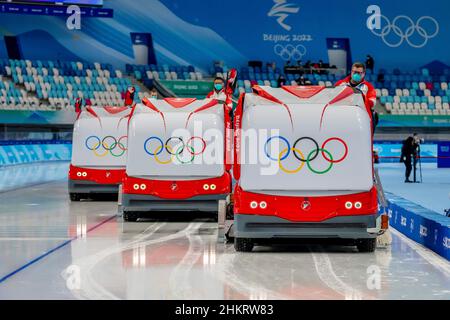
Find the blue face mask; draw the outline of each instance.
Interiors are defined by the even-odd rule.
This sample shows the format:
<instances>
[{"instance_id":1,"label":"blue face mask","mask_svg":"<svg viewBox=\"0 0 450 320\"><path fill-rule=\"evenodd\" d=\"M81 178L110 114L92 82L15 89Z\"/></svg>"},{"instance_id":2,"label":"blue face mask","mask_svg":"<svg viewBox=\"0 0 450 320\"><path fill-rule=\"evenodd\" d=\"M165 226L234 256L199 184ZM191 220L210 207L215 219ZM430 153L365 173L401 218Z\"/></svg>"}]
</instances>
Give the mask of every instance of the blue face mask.
<instances>
[{"instance_id":1,"label":"blue face mask","mask_svg":"<svg viewBox=\"0 0 450 320\"><path fill-rule=\"evenodd\" d=\"M352 80L357 83L361 82L362 81L362 77L361 75L357 73L353 73L352 76Z\"/></svg>"},{"instance_id":2,"label":"blue face mask","mask_svg":"<svg viewBox=\"0 0 450 320\"><path fill-rule=\"evenodd\" d=\"M215 84L214 86L217 91L219 91L223 89L223 84Z\"/></svg>"}]
</instances>

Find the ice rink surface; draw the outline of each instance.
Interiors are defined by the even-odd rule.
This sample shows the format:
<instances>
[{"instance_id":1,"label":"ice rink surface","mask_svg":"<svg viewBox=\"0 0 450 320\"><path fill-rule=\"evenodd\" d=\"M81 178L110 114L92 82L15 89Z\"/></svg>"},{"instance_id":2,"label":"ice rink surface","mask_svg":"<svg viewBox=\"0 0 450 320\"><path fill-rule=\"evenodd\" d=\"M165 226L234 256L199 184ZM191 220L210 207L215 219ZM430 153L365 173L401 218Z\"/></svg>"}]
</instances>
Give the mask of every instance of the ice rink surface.
<instances>
[{"instance_id":1,"label":"ice rink surface","mask_svg":"<svg viewBox=\"0 0 450 320\"><path fill-rule=\"evenodd\" d=\"M450 263L395 231L392 231L393 242L391 247L378 250L374 253L359 253L352 247L312 245L291 246L257 247L253 253L235 253L233 246L217 243L217 225L212 218L191 216L183 218L150 220L134 223L125 223L116 215L118 206L113 202L89 202L71 203L67 193L67 163L4 168L0 170L0 254L0 299L434 299L450 299ZM432 191L425 185L408 185L408 190L403 183L401 167L393 165L381 166L381 176L387 190L402 196L412 190L421 199L415 202L427 207L436 203L433 199L448 179L441 178L450 172L424 173L424 182L437 184Z\"/></svg>"},{"instance_id":2,"label":"ice rink surface","mask_svg":"<svg viewBox=\"0 0 450 320\"><path fill-rule=\"evenodd\" d=\"M438 169L436 164L426 163L422 165L422 183L404 183L405 178L404 173L405 168L403 164L381 164L377 165L380 171L380 175L384 189L389 192L393 193L408 200L440 214L444 214L444 209L450 209L450 169L445 168ZM420 171L418 165L417 170L417 180L420 181ZM414 175L411 174L411 181Z\"/></svg>"}]
</instances>

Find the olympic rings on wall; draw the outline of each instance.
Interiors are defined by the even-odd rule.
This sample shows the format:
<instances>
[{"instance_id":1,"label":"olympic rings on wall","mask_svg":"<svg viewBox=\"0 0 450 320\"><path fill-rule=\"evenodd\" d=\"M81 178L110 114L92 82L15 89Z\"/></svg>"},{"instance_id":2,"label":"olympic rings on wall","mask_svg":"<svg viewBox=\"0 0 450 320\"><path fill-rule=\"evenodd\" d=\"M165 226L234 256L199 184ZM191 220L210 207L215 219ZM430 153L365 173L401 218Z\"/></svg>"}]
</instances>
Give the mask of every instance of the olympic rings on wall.
<instances>
[{"instance_id":1,"label":"olympic rings on wall","mask_svg":"<svg viewBox=\"0 0 450 320\"><path fill-rule=\"evenodd\" d=\"M428 42L428 40L437 36L439 32L439 23L433 17L425 16L420 17L415 23L411 18L405 15L400 15L394 18L392 22L384 15L379 14L374 16L387 24L383 27L375 28L370 28L371 32L375 35L381 38L386 45L393 48L399 47L405 40L412 48L423 48ZM410 38L417 33L423 40L419 43L413 43ZM405 31L399 25L399 20L404 20L409 24ZM423 24L424 21L428 21L434 25L431 30L427 30ZM394 42L392 40L388 41L387 37L393 32L398 39L398 41ZM380 30L379 32L375 30Z\"/></svg>"},{"instance_id":2,"label":"olympic rings on wall","mask_svg":"<svg viewBox=\"0 0 450 320\"><path fill-rule=\"evenodd\" d=\"M302 137L297 139L292 147L288 140L282 136L273 136L268 138L265 144L264 149L266 156L273 161L277 161L280 169L284 172L290 174L295 174L302 170L305 163L310 171L316 174L323 174L327 173L332 169L333 165L342 162L347 158L349 150L346 142L342 138L334 137L325 140L320 148L317 141L310 137ZM333 155L325 148L331 141L336 141L342 144L345 150L343 155L339 159L334 159ZM278 139L286 144L286 147L278 154L277 158L274 157L269 153L268 148L269 143L274 139ZM327 168L321 171L313 168L311 164L320 154L329 164ZM294 169L288 169L283 165L282 161L289 157L291 152L298 161L299 159L300 165ZM306 157L300 148L299 144L304 141L310 141L314 144L314 148L310 151Z\"/></svg>"},{"instance_id":3,"label":"olympic rings on wall","mask_svg":"<svg viewBox=\"0 0 450 320\"><path fill-rule=\"evenodd\" d=\"M284 46L280 44L276 44L274 47L274 53L279 56L284 60L287 61L292 60L296 61L301 60L306 53L307 52L306 48L302 45L300 44L296 46L292 45L293 44L288 44Z\"/></svg>"},{"instance_id":4,"label":"olympic rings on wall","mask_svg":"<svg viewBox=\"0 0 450 320\"><path fill-rule=\"evenodd\" d=\"M107 136L102 139L100 137L92 135L85 139L85 146L88 150L93 151L94 155L98 157L105 157L108 153L115 157L120 157L124 155L127 150L127 142L123 142L126 138L127 140L127 136L123 136L118 139L112 136Z\"/></svg>"},{"instance_id":5,"label":"olympic rings on wall","mask_svg":"<svg viewBox=\"0 0 450 320\"><path fill-rule=\"evenodd\" d=\"M167 139L164 144L162 139L153 135L144 142L144 149L147 154L154 157L156 162L163 165L172 163L175 158L180 164L188 164L193 162L196 156L203 154L206 148L206 142L203 138L195 136L192 137L185 143L182 137L171 137ZM159 156L163 151L164 149L169 155L169 159L164 161L161 160ZM149 142L156 141L160 145L153 150L149 150ZM195 140L199 140L202 144L202 147L196 151L193 145ZM184 160L181 156L186 150L190 155L189 160ZM177 143L172 147L173 142Z\"/></svg>"}]
</instances>

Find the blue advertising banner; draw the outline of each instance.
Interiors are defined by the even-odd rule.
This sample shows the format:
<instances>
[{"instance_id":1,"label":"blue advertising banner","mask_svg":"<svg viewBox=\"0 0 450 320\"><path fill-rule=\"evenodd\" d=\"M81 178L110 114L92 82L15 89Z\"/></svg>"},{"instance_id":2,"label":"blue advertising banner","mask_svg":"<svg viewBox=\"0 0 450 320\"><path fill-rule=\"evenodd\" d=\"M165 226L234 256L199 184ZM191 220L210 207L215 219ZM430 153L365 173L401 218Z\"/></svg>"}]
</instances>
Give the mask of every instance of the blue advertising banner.
<instances>
[{"instance_id":1,"label":"blue advertising banner","mask_svg":"<svg viewBox=\"0 0 450 320\"><path fill-rule=\"evenodd\" d=\"M395 143L378 143L374 142L374 150L378 153L381 163L398 163L400 158L401 153L402 143L401 142ZM424 144L421 144L421 159L423 163L436 163L438 155L438 145L435 143L428 143Z\"/></svg>"},{"instance_id":2,"label":"blue advertising banner","mask_svg":"<svg viewBox=\"0 0 450 320\"><path fill-rule=\"evenodd\" d=\"M0 30L7 30L7 34L18 36L28 33L38 36L40 31L45 42L39 50L45 50L49 59L64 59L63 50L58 48L58 44L82 59L88 61L108 62L123 69L125 63L134 63L134 54L130 38L130 32L152 33L158 63L192 65L203 71L208 71L214 61L224 61L226 65L234 67L246 65L249 60L274 61L279 67L289 60L315 61L328 59L327 38L347 39L353 60L365 60L367 53L375 58L375 68L413 70L437 60L450 66L450 21L448 17L450 2L446 0L430 0L424 5L422 0L398 1L379 0L374 6L372 0L352 0L346 1L324 0L318 2L303 0L230 0L226 1L212 0L208 1L200 0L181 1L167 0L117 0L106 3L114 12L114 19L85 19L80 30L68 30L64 21L57 17L30 15L25 18L14 14L0 14ZM32 56L33 52L24 52L25 57Z\"/></svg>"}]
</instances>

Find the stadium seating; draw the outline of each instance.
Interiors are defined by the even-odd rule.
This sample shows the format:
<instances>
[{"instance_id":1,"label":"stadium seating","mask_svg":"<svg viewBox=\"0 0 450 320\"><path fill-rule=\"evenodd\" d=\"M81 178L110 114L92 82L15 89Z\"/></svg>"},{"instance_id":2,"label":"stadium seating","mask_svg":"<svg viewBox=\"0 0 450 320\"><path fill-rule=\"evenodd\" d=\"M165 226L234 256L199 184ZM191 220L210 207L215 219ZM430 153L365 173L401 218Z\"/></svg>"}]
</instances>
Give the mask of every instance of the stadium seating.
<instances>
[{"instance_id":1,"label":"stadium seating","mask_svg":"<svg viewBox=\"0 0 450 320\"><path fill-rule=\"evenodd\" d=\"M109 105L114 106L123 104L124 95L128 87L133 83L133 79L143 83L145 87L152 88L154 80L180 80L199 81L216 76L226 77L229 67L225 66L214 66L210 71L212 75L204 75L191 66L145 65L127 65L124 73L107 64L67 61L0 60L0 109L25 110L56 110L73 109L76 97L84 98L87 104L100 106ZM385 108L385 112L395 115L450 115L450 70L443 70L441 74L431 74L427 68L411 72L380 70L377 75L367 71L366 79L375 85L380 105ZM252 85L261 85L278 87L278 79L283 74L287 84L296 85L299 75L284 74L280 68L254 67L240 67L235 95L245 92L251 92ZM305 74L304 77L314 85L332 86L342 76L331 74ZM135 85L137 93L136 102L148 94L141 91L139 85Z\"/></svg>"},{"instance_id":2,"label":"stadium seating","mask_svg":"<svg viewBox=\"0 0 450 320\"><path fill-rule=\"evenodd\" d=\"M442 74L435 75L431 75L428 69L424 69L411 72L401 72L397 70L390 72L383 70L377 75L368 74L367 79L373 83L377 89L377 97L379 98L381 105L385 107L387 113L395 115L450 115L449 100L450 102L450 72L447 70L443 70Z\"/></svg>"},{"instance_id":3,"label":"stadium seating","mask_svg":"<svg viewBox=\"0 0 450 320\"><path fill-rule=\"evenodd\" d=\"M41 110L46 110L41 107L38 98L31 96L23 89L19 89L15 87L13 82L5 79L0 75L0 109L7 110L26 110L30 109Z\"/></svg>"},{"instance_id":4,"label":"stadium seating","mask_svg":"<svg viewBox=\"0 0 450 320\"><path fill-rule=\"evenodd\" d=\"M422 69L411 72L401 72L397 70L390 72L383 70L379 70L383 77L373 74L368 69L366 79L376 87L377 96L381 105L385 107L387 113L398 115L450 115L449 103L450 101L450 70L444 70L442 74L436 75L431 75L428 69ZM287 84L297 85L295 80L300 76L289 74L284 75L279 68L273 69L265 67L259 68L247 67L243 67L238 74L238 79L237 88L235 94L246 92L251 92L251 88L254 84L278 87L277 79L282 75L285 77ZM330 88L340 77L334 74L305 74L304 77L310 81L312 85L322 85ZM216 67L214 70L218 76L224 76L228 68L224 68Z\"/></svg>"},{"instance_id":5,"label":"stadium seating","mask_svg":"<svg viewBox=\"0 0 450 320\"><path fill-rule=\"evenodd\" d=\"M123 96L128 87L133 82L128 78L123 78L121 70L114 70L111 65L95 63L48 61L12 60L2 60L0 64L0 72L3 76L2 85L4 91L1 108L8 108L28 110L48 110L73 109L76 97L84 98L87 104L94 105L109 105L114 106L123 104Z\"/></svg>"},{"instance_id":6,"label":"stadium seating","mask_svg":"<svg viewBox=\"0 0 450 320\"><path fill-rule=\"evenodd\" d=\"M244 92L251 92L251 88L254 84L267 86L278 87L278 80L281 75L284 76L288 85L297 85L296 80L301 76L298 74L284 74L283 71L278 68L273 69L268 67L256 68L248 66L250 67L243 67L239 70L237 86L235 94L237 95ZM304 77L311 82L312 85L320 85L328 87L332 87L339 77L334 74L305 74ZM216 67L214 71L216 71L215 75L225 77L228 70L228 67Z\"/></svg>"},{"instance_id":7,"label":"stadium seating","mask_svg":"<svg viewBox=\"0 0 450 320\"><path fill-rule=\"evenodd\" d=\"M126 73L130 76L134 77L136 80L140 81L148 88L153 88L153 80L190 80L192 81L201 80L205 79L202 73L198 71L197 72L193 66L170 66L165 64L161 66L157 65L134 65L126 64Z\"/></svg>"}]
</instances>

